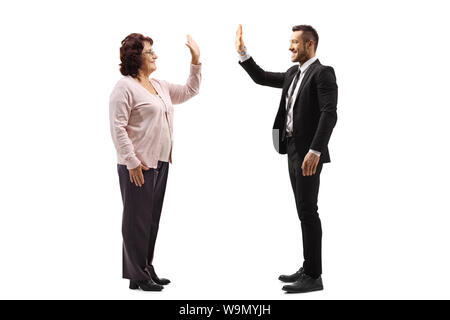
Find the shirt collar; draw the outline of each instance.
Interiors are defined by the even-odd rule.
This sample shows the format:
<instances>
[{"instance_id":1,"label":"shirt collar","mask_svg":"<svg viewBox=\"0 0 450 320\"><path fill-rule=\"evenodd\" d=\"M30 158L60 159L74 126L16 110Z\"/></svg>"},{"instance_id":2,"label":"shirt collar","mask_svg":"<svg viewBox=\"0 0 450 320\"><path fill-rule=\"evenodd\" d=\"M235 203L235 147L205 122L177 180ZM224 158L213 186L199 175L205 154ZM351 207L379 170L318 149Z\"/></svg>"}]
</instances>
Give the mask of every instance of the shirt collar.
<instances>
[{"instance_id":1,"label":"shirt collar","mask_svg":"<svg viewBox=\"0 0 450 320\"><path fill-rule=\"evenodd\" d=\"M300 66L299 64L299 68L302 74L303 73L304 73L309 66L315 62L318 58L315 56L313 57L308 60L303 64Z\"/></svg>"}]
</instances>

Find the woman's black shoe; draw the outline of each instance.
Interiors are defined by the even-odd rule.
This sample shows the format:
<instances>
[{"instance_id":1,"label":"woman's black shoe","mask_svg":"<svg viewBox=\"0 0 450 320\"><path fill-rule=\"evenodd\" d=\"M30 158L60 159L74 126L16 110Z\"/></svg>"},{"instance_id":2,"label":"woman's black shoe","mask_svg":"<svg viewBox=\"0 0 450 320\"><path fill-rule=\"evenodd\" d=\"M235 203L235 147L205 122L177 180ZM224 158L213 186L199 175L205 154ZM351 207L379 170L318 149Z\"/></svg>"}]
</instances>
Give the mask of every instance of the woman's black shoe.
<instances>
[{"instance_id":1,"label":"woman's black shoe","mask_svg":"<svg viewBox=\"0 0 450 320\"><path fill-rule=\"evenodd\" d=\"M152 266L148 266L148 270L150 273L152 280L157 284L162 285L166 285L170 283L171 281L168 279L163 278L159 278L156 273L153 266L151 265Z\"/></svg>"},{"instance_id":2,"label":"woman's black shoe","mask_svg":"<svg viewBox=\"0 0 450 320\"><path fill-rule=\"evenodd\" d=\"M161 291L163 288L163 286L158 284L151 280L130 280L130 283L129 288L133 290L139 289L139 288L143 290L144 291Z\"/></svg>"},{"instance_id":3,"label":"woman's black shoe","mask_svg":"<svg viewBox=\"0 0 450 320\"><path fill-rule=\"evenodd\" d=\"M155 283L159 285L166 285L170 283L172 281L168 280L170 279L160 278L157 276L153 277L152 275L152 279L154 282Z\"/></svg>"}]
</instances>

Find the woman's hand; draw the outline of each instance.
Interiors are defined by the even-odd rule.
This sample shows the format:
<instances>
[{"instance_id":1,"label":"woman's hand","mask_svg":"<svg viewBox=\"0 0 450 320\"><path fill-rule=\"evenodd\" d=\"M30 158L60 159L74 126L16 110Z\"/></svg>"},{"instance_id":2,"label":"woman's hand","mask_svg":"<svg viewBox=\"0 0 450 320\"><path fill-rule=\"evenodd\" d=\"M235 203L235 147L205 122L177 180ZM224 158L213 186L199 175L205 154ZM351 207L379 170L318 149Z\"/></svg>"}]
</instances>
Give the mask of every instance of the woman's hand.
<instances>
[{"instance_id":1,"label":"woman's hand","mask_svg":"<svg viewBox=\"0 0 450 320\"><path fill-rule=\"evenodd\" d=\"M197 65L199 64L200 52L200 50L196 42L192 39L190 35L187 35L187 41L186 46L189 47L191 54L192 58L191 63Z\"/></svg>"},{"instance_id":2,"label":"woman's hand","mask_svg":"<svg viewBox=\"0 0 450 320\"><path fill-rule=\"evenodd\" d=\"M144 183L144 177L142 171L143 170L147 171L149 168L141 164L139 164L139 166L133 169L128 169L131 183L135 183L137 185L135 186L141 187Z\"/></svg>"}]
</instances>

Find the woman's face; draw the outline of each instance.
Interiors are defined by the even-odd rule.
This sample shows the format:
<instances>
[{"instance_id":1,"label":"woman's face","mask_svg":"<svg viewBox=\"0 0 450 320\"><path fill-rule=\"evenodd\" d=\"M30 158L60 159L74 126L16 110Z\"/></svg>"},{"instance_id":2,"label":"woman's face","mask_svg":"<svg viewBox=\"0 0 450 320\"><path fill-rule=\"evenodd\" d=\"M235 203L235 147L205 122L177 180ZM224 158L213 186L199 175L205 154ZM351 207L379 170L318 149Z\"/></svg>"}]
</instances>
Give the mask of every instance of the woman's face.
<instances>
[{"instance_id":1,"label":"woman's face","mask_svg":"<svg viewBox=\"0 0 450 320\"><path fill-rule=\"evenodd\" d=\"M155 62L157 58L156 54L152 51L152 45L147 41L144 42L144 47L142 51L142 61L141 70L145 73L151 74L151 73L157 69Z\"/></svg>"}]
</instances>

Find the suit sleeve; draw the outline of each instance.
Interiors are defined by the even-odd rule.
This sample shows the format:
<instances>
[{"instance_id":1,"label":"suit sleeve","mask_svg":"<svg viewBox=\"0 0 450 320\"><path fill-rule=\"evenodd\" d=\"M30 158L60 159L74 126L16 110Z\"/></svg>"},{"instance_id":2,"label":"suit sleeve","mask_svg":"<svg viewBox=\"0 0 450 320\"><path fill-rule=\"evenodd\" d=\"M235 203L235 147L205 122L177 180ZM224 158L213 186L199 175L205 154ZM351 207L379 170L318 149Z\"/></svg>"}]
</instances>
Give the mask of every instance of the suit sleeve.
<instances>
[{"instance_id":1,"label":"suit sleeve","mask_svg":"<svg viewBox=\"0 0 450 320\"><path fill-rule=\"evenodd\" d=\"M316 85L317 85L317 92L320 111L320 116L318 126L311 144L310 148L323 153L327 146L334 127L337 121L337 104L338 88L336 83L336 79L333 67L325 67L319 72Z\"/></svg>"},{"instance_id":2,"label":"suit sleeve","mask_svg":"<svg viewBox=\"0 0 450 320\"><path fill-rule=\"evenodd\" d=\"M252 57L244 61L239 63L249 75L255 83L265 86L268 86L278 88L283 88L283 85L286 73L269 72L265 71L255 63Z\"/></svg>"}]
</instances>

